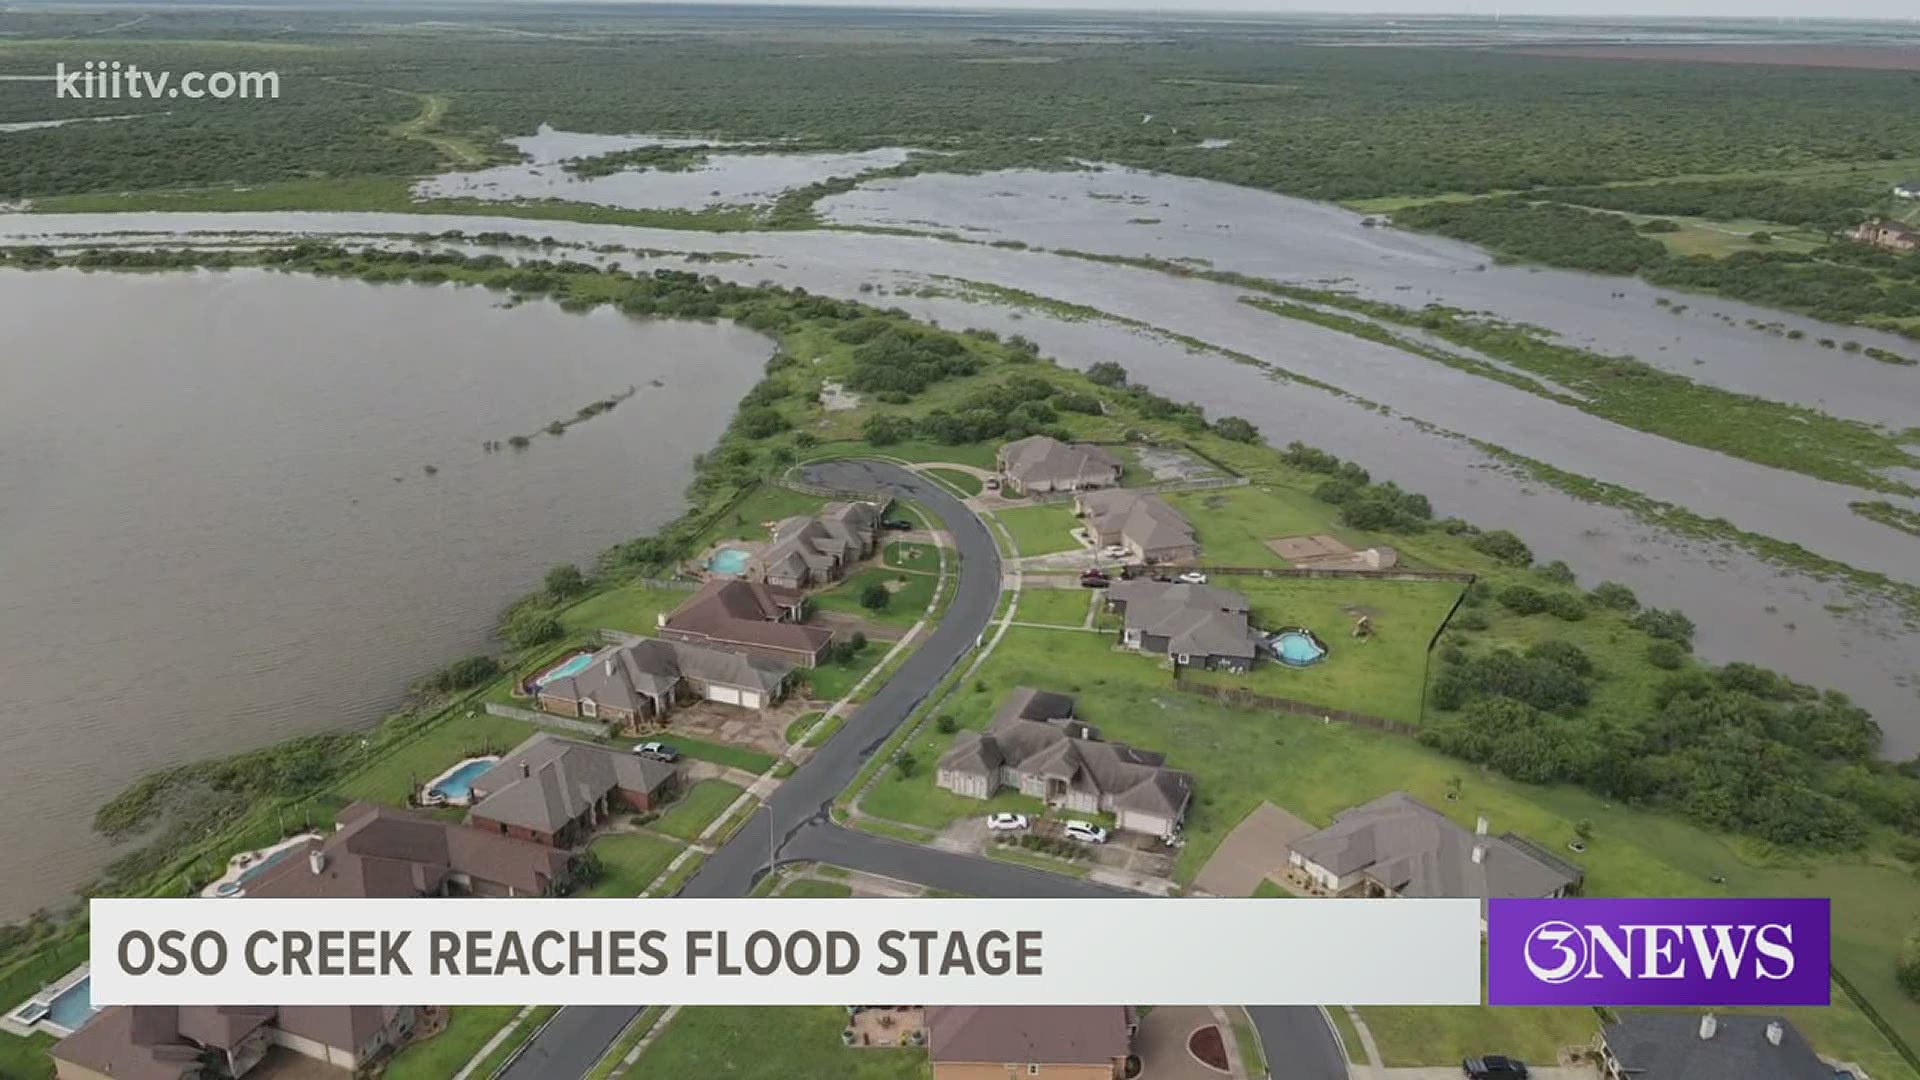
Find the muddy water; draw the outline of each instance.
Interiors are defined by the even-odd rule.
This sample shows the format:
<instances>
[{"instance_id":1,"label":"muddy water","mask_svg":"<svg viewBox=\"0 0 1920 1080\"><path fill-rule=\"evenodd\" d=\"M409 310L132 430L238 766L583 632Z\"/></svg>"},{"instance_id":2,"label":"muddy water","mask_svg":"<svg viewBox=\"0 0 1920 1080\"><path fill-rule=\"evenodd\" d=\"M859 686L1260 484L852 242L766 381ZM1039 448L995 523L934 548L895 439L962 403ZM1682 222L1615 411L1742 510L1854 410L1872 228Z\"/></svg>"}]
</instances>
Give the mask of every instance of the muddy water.
<instances>
[{"instance_id":1,"label":"muddy water","mask_svg":"<svg viewBox=\"0 0 1920 1080\"><path fill-rule=\"evenodd\" d=\"M137 776L154 768L376 718L417 676L485 647L494 614L560 560L590 561L604 546L646 532L679 514L692 456L709 445L772 351L769 340L733 326L634 321L611 312L572 316L544 303L508 310L483 290L375 285L264 273L129 275L2 271L0 278L0 660L0 799L8 834L0 849L0 921L62 898L113 854L89 829L94 808ZM613 411L517 452L483 453L482 441L531 432L632 385L638 392Z\"/></svg>"}]
</instances>

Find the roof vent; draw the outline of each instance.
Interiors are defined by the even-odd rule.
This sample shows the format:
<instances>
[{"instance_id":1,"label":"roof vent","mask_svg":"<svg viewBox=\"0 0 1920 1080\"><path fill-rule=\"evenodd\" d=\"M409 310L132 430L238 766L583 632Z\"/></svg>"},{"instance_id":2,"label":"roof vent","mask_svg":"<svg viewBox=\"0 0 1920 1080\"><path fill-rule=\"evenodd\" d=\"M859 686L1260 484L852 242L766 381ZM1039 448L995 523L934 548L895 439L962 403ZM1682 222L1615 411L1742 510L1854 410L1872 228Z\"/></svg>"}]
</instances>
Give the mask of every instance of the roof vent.
<instances>
[{"instance_id":1,"label":"roof vent","mask_svg":"<svg viewBox=\"0 0 1920 1080\"><path fill-rule=\"evenodd\" d=\"M316 847L308 852L308 860L311 873L316 876L322 874L327 864L327 858L325 852L321 849Z\"/></svg>"},{"instance_id":2,"label":"roof vent","mask_svg":"<svg viewBox=\"0 0 1920 1080\"><path fill-rule=\"evenodd\" d=\"M1717 1030L1717 1020L1713 1014L1707 1013L1702 1016L1699 1028L1699 1037L1703 1040L1709 1040L1713 1038Z\"/></svg>"},{"instance_id":3,"label":"roof vent","mask_svg":"<svg viewBox=\"0 0 1920 1080\"><path fill-rule=\"evenodd\" d=\"M1775 1047L1781 1046L1784 1035L1784 1026L1782 1022L1776 1020L1769 1023L1765 1030L1767 1041Z\"/></svg>"}]
</instances>

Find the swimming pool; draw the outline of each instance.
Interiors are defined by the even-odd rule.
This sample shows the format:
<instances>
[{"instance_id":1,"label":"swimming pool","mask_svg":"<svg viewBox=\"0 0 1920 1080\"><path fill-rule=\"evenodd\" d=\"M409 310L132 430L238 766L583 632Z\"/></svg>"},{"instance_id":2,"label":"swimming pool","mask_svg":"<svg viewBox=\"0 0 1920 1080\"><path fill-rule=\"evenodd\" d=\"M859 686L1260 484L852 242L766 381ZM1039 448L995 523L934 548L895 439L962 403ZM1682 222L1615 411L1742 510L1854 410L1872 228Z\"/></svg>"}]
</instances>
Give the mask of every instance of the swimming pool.
<instances>
[{"instance_id":1,"label":"swimming pool","mask_svg":"<svg viewBox=\"0 0 1920 1080\"><path fill-rule=\"evenodd\" d=\"M752 554L744 549L732 548L723 548L712 555L707 562L707 569L713 573L738 576L743 573Z\"/></svg>"},{"instance_id":2,"label":"swimming pool","mask_svg":"<svg viewBox=\"0 0 1920 1080\"><path fill-rule=\"evenodd\" d=\"M1279 633L1270 640L1270 645L1280 662L1289 666L1300 667L1310 666L1326 656L1327 650L1311 632L1303 629L1289 629Z\"/></svg>"},{"instance_id":3,"label":"swimming pool","mask_svg":"<svg viewBox=\"0 0 1920 1080\"><path fill-rule=\"evenodd\" d=\"M80 979L51 1000L43 1021L70 1031L79 1030L96 1012L91 1001L90 975Z\"/></svg>"},{"instance_id":4,"label":"swimming pool","mask_svg":"<svg viewBox=\"0 0 1920 1080\"><path fill-rule=\"evenodd\" d=\"M233 883L242 887L285 858L303 849L305 844L295 844L280 848L268 854L240 873Z\"/></svg>"},{"instance_id":5,"label":"swimming pool","mask_svg":"<svg viewBox=\"0 0 1920 1080\"><path fill-rule=\"evenodd\" d=\"M534 680L535 686L543 688L551 682L578 674L591 666L594 653L583 652L574 655Z\"/></svg>"},{"instance_id":6,"label":"swimming pool","mask_svg":"<svg viewBox=\"0 0 1920 1080\"><path fill-rule=\"evenodd\" d=\"M480 757L463 762L430 785L429 794L439 796L450 803L463 804L471 800L472 794L471 786L473 781L489 770L499 761L499 757Z\"/></svg>"}]
</instances>

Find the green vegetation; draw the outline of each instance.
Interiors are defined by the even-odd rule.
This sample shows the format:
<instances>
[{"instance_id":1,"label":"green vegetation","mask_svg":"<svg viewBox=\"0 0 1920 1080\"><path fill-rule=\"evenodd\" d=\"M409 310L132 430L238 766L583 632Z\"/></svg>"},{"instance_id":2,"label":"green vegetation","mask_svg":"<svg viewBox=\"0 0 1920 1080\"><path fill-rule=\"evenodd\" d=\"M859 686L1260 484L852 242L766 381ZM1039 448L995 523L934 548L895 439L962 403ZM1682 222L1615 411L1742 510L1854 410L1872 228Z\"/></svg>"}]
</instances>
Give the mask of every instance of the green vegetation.
<instances>
[{"instance_id":1,"label":"green vegetation","mask_svg":"<svg viewBox=\"0 0 1920 1080\"><path fill-rule=\"evenodd\" d=\"M663 734L663 738L686 757L744 770L757 775L772 767L776 759L772 755L735 745L711 742L691 737L675 730Z\"/></svg>"},{"instance_id":2,"label":"green vegetation","mask_svg":"<svg viewBox=\"0 0 1920 1080\"><path fill-rule=\"evenodd\" d=\"M921 1080L928 1075L925 1052L920 1050L846 1047L841 1039L848 1015L842 1007L693 1007L682 1009L641 1058L637 1068L642 1075L747 1080L788 1080L795 1077L843 1078L847 1080Z\"/></svg>"},{"instance_id":3,"label":"green vegetation","mask_svg":"<svg viewBox=\"0 0 1920 1080\"><path fill-rule=\"evenodd\" d=\"M634 833L613 833L596 838L589 848L590 855L599 865L600 875L590 888L579 894L586 897L629 898L638 896L664 872L681 850L677 845L657 837Z\"/></svg>"},{"instance_id":4,"label":"green vegetation","mask_svg":"<svg viewBox=\"0 0 1920 1080\"><path fill-rule=\"evenodd\" d=\"M929 544L901 542L893 542L886 545L883 552L883 564L891 569L927 573L937 573L940 567L940 559L937 547Z\"/></svg>"},{"instance_id":5,"label":"green vegetation","mask_svg":"<svg viewBox=\"0 0 1920 1080\"><path fill-rule=\"evenodd\" d=\"M983 490L983 481L973 474L952 469L936 468L923 470L929 475L957 489L966 497L972 497L981 494Z\"/></svg>"},{"instance_id":6,"label":"green vegetation","mask_svg":"<svg viewBox=\"0 0 1920 1080\"><path fill-rule=\"evenodd\" d=\"M1084 624L1098 591L1075 587L1058 589L1029 587L1022 589L1018 600L1017 621L1078 628Z\"/></svg>"},{"instance_id":7,"label":"green vegetation","mask_svg":"<svg viewBox=\"0 0 1920 1080\"><path fill-rule=\"evenodd\" d=\"M1173 493L1163 497L1193 525L1202 548L1202 562L1209 566L1250 567L1285 567L1291 565L1267 546L1267 541L1287 536L1329 534L1357 550L1385 542L1342 527L1330 527L1325 505L1306 493L1292 488L1265 486Z\"/></svg>"},{"instance_id":8,"label":"green vegetation","mask_svg":"<svg viewBox=\"0 0 1920 1080\"><path fill-rule=\"evenodd\" d=\"M409 1045L389 1063L384 1074L390 1080L445 1080L459 1071L493 1036L511 1023L520 1010L517 1006L464 1006L451 1009L446 1028L432 1037Z\"/></svg>"},{"instance_id":9,"label":"green vegetation","mask_svg":"<svg viewBox=\"0 0 1920 1080\"><path fill-rule=\"evenodd\" d=\"M738 786L718 780L704 780L695 784L677 799L650 827L654 830L689 841L694 840L744 792Z\"/></svg>"},{"instance_id":10,"label":"green vegetation","mask_svg":"<svg viewBox=\"0 0 1920 1080\"><path fill-rule=\"evenodd\" d=\"M1073 514L1070 504L1058 503L998 510L994 515L1011 536L1021 558L1075 550L1083 546L1072 536L1072 530L1080 524Z\"/></svg>"},{"instance_id":11,"label":"green vegetation","mask_svg":"<svg viewBox=\"0 0 1920 1080\"><path fill-rule=\"evenodd\" d=\"M911 626L922 618L934 592L936 577L926 574L871 567L857 572L835 587L814 597L819 609L861 616L879 623L900 626Z\"/></svg>"},{"instance_id":12,"label":"green vegetation","mask_svg":"<svg viewBox=\"0 0 1920 1080\"><path fill-rule=\"evenodd\" d=\"M1558 1047L1590 1044L1600 1022L1592 1009L1564 1008L1466 1007L1363 1007L1359 1010L1387 1067L1430 1065L1488 1053L1490 1048L1535 1063L1556 1062Z\"/></svg>"},{"instance_id":13,"label":"green vegetation","mask_svg":"<svg viewBox=\"0 0 1920 1080\"><path fill-rule=\"evenodd\" d=\"M779 895L784 897L803 898L846 898L852 896L852 889L847 883L824 881L808 878L801 878L788 883Z\"/></svg>"}]
</instances>

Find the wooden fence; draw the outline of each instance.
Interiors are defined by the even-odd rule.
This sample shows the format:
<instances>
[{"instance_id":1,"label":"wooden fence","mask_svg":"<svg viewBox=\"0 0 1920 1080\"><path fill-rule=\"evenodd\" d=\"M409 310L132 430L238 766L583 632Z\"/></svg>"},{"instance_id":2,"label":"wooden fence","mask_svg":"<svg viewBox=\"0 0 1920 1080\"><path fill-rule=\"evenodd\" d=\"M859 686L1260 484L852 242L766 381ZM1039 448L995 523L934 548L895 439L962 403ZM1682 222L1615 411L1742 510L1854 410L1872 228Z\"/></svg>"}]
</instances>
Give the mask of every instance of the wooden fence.
<instances>
[{"instance_id":1,"label":"wooden fence","mask_svg":"<svg viewBox=\"0 0 1920 1080\"><path fill-rule=\"evenodd\" d=\"M1236 576L1290 579L1412 581L1449 582L1470 585L1478 578L1472 572L1432 571L1405 569L1376 569L1317 567L1194 567L1193 569L1211 576L1231 577Z\"/></svg>"},{"instance_id":2,"label":"wooden fence","mask_svg":"<svg viewBox=\"0 0 1920 1080\"><path fill-rule=\"evenodd\" d=\"M594 738L604 737L607 733L607 725L523 709L494 702L488 702L483 707L489 715L517 720L537 725L556 728L585 735Z\"/></svg>"}]
</instances>

